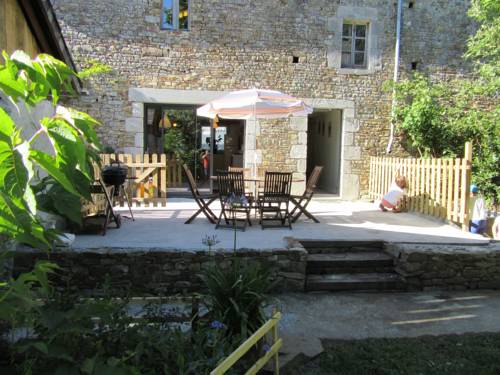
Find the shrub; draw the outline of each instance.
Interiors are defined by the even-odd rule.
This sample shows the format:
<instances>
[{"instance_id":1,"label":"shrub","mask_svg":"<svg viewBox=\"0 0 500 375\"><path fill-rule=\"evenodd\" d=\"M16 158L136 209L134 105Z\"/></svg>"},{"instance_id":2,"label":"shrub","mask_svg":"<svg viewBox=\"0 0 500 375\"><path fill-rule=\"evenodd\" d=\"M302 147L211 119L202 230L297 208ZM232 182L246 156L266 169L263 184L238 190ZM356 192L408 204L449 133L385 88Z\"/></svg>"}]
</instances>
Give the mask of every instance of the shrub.
<instances>
[{"instance_id":1,"label":"shrub","mask_svg":"<svg viewBox=\"0 0 500 375\"><path fill-rule=\"evenodd\" d=\"M53 294L33 310L33 332L26 335L13 344L7 345L10 356L7 364L0 368L0 372L12 374L166 374L207 374L216 367L219 362L236 348L239 343L238 337L229 337L223 324L204 323L198 324L196 330L187 329L175 324L166 322L165 311L160 305L147 307L139 314L141 318L131 316L128 312L128 299L119 301L108 298L81 300L76 295L60 294Z\"/></svg>"},{"instance_id":2,"label":"shrub","mask_svg":"<svg viewBox=\"0 0 500 375\"><path fill-rule=\"evenodd\" d=\"M489 202L500 201L500 184L498 179L500 175L500 115L499 108L488 106L486 98L482 98L470 87L471 83L465 80L444 83L440 82L432 82L422 75L416 74L412 79L404 80L395 85L395 91L398 104L395 110L396 122L404 140L403 145L411 154L422 157L463 157L465 142L471 141L473 146L472 176L473 182L477 184Z\"/></svg>"},{"instance_id":3,"label":"shrub","mask_svg":"<svg viewBox=\"0 0 500 375\"><path fill-rule=\"evenodd\" d=\"M240 336L246 338L260 327L265 321L263 307L267 300L266 292L270 290L269 271L258 264L245 265L239 258L234 258L229 269L223 269L219 264L215 264L203 273L202 280L207 289L207 293L204 298L206 305L213 318L226 324L228 329L228 334Z\"/></svg>"}]
</instances>

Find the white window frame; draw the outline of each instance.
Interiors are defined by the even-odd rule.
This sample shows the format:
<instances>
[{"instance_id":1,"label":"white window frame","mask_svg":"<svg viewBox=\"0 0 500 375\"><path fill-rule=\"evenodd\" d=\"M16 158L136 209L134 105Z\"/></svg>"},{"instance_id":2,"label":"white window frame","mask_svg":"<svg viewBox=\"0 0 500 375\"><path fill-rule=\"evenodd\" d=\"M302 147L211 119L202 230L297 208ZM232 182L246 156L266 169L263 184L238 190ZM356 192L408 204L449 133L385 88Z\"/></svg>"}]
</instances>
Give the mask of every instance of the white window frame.
<instances>
[{"instance_id":1,"label":"white window frame","mask_svg":"<svg viewBox=\"0 0 500 375\"><path fill-rule=\"evenodd\" d=\"M368 58L368 53L369 49L368 46L369 40L370 26L369 22L348 20L344 19L342 23L341 42L341 49L340 53L341 59L340 63L341 65L341 69L367 69L369 65ZM343 38L351 38L351 46L349 52L351 56L349 65L344 66L342 64L342 57L344 52L343 45ZM356 52L363 52L364 59L363 60L363 64L355 64L355 58ZM356 35L356 26L365 26L365 36L361 37ZM364 51L356 51L355 45L357 40L364 40ZM344 25L351 25L351 36L347 37L343 36L343 31Z\"/></svg>"},{"instance_id":2,"label":"white window frame","mask_svg":"<svg viewBox=\"0 0 500 375\"><path fill-rule=\"evenodd\" d=\"M190 5L191 1L188 0L188 25L187 29L179 29L179 0L172 0L172 11L173 9L172 22L173 22L172 27L166 26L165 19L165 10L164 1L162 0L161 5L162 5L161 10L161 21L160 28L163 30L174 30L189 31L191 27L191 9Z\"/></svg>"}]
</instances>

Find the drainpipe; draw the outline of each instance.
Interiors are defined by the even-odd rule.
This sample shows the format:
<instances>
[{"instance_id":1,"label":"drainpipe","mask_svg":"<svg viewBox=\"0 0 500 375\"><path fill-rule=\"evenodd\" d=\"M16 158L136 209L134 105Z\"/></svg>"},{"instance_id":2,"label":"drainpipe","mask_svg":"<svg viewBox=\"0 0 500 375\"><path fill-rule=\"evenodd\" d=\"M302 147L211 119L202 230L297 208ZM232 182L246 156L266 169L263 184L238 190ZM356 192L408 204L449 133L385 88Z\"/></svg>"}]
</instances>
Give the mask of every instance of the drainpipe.
<instances>
[{"instance_id":1,"label":"drainpipe","mask_svg":"<svg viewBox=\"0 0 500 375\"><path fill-rule=\"evenodd\" d=\"M399 74L400 46L401 42L402 15L403 0L398 0L397 9L397 14L396 37L395 54L394 71L394 75L393 80L395 84L398 80ZM394 138L395 116L395 108L396 104L395 93L395 89L393 89L392 98L391 114L390 133L388 144L386 149L386 153L391 153Z\"/></svg>"}]
</instances>

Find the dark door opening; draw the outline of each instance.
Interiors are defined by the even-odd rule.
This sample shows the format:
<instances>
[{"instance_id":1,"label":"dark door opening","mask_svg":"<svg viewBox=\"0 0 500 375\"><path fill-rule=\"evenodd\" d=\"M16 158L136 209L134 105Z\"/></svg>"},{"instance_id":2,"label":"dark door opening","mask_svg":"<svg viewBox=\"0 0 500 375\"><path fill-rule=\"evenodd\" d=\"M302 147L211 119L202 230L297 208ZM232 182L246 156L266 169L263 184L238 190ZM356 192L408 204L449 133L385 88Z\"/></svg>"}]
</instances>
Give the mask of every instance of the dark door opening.
<instances>
[{"instance_id":1,"label":"dark door opening","mask_svg":"<svg viewBox=\"0 0 500 375\"><path fill-rule=\"evenodd\" d=\"M228 166L243 167L244 138L244 122L239 120L223 120L221 119L217 128L214 129L213 163L213 171L220 170L227 170ZM209 151L210 145L210 125L201 127L201 136L200 140L201 148Z\"/></svg>"},{"instance_id":2,"label":"dark door opening","mask_svg":"<svg viewBox=\"0 0 500 375\"><path fill-rule=\"evenodd\" d=\"M145 104L144 133L144 153L159 154L164 153L171 158L175 158L178 162L185 163L190 169L197 182L199 189L210 189L210 175L220 169L225 170L230 166L243 167L244 139L244 121L236 120L220 120L217 128L212 128L212 123L209 119L196 116L196 105ZM187 185L181 188L168 188L169 193L188 193ZM208 166L208 175L205 175L203 156L207 152ZM214 143L210 141L213 135Z\"/></svg>"},{"instance_id":3,"label":"dark door opening","mask_svg":"<svg viewBox=\"0 0 500 375\"><path fill-rule=\"evenodd\" d=\"M323 166L323 170L318 185L320 192L339 195L340 191L340 172L341 160L342 138L342 110L335 110L315 111L312 114L308 116L308 134L307 175L310 174L315 165L319 165Z\"/></svg>"}]
</instances>

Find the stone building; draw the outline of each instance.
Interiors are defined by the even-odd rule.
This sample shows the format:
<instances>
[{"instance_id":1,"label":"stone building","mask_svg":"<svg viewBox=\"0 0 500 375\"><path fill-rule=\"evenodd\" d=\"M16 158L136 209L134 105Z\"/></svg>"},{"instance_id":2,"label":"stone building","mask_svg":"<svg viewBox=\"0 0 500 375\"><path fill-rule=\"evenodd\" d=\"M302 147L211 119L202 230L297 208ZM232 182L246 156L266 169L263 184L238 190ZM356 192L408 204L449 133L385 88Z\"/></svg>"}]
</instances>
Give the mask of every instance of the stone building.
<instances>
[{"instance_id":1,"label":"stone building","mask_svg":"<svg viewBox=\"0 0 500 375\"><path fill-rule=\"evenodd\" d=\"M85 66L91 60L99 60L114 69L111 74L94 79L77 104L104 123L99 131L104 143L127 154L151 151L150 129L154 108L195 108L228 91L255 87L279 90L304 100L314 108L314 113L307 118L276 121L260 121L251 134L252 126L228 124L226 136L239 125L243 136L232 149L233 155L225 155L226 164L233 163L241 151L241 163L245 165L257 159L262 169L293 171L303 176L315 163L326 166L321 182L322 189L348 199L358 198L367 191L370 156L384 154L388 143L390 125L391 93L382 91L383 82L393 78L396 44L397 0L58 0L52 0L64 36L78 66ZM444 76L467 73L461 59L467 39L474 27L465 14L471 0L402 0L400 76L414 69ZM393 153L402 152L396 142ZM201 134L199 143L206 141Z\"/></svg>"}]
</instances>

